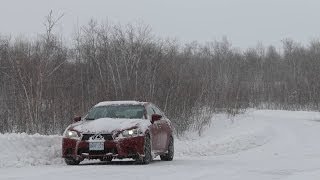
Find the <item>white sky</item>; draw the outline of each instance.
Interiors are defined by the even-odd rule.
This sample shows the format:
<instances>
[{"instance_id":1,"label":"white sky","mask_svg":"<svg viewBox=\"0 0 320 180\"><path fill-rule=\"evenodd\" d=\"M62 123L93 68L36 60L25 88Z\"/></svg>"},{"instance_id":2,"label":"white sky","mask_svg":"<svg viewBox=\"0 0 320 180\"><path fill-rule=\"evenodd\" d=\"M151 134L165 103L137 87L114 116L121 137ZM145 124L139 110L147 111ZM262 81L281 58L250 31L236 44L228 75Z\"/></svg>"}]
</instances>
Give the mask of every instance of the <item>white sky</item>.
<instances>
[{"instance_id":1,"label":"white sky","mask_svg":"<svg viewBox=\"0 0 320 180\"><path fill-rule=\"evenodd\" d=\"M194 40L201 42L220 40L224 35L232 42L233 46L242 48L253 47L259 42L268 45L272 44L278 47L281 47L281 40L285 38L291 38L304 44L313 39L319 39L320 35L320 0L49 0L0 0L0 34L5 35L10 34L14 36L21 35L28 37L44 32L43 19L52 9L55 15L64 13L65 14L58 27L57 31L63 33L66 39L69 38L77 25L85 25L92 18L102 22L106 20L123 24L140 21L151 26L153 32L156 36L165 37L176 38L182 42L190 42Z\"/></svg>"}]
</instances>

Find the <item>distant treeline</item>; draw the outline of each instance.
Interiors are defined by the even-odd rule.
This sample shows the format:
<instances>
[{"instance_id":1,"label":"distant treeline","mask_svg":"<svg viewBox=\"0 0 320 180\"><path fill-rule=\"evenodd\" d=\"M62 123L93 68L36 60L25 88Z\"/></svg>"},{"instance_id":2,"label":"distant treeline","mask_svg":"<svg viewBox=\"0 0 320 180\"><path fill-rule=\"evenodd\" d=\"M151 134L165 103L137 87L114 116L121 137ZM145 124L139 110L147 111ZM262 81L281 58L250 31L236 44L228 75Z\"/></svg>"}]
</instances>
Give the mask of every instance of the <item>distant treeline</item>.
<instances>
[{"instance_id":1,"label":"distant treeline","mask_svg":"<svg viewBox=\"0 0 320 180\"><path fill-rule=\"evenodd\" d=\"M263 108L293 109L308 108L317 110L320 99L320 41L312 41L308 46L303 46L291 40L284 40L281 52L272 46L267 47L259 46L245 50L239 50L232 47L226 39L205 44L193 43L182 45L172 40L159 39L153 36L148 26L101 24L91 21L74 34L74 39L71 46L61 40L60 36L54 34L52 30L56 21L48 20L45 33L34 40L18 39L13 40L4 36L0 37L0 133L19 132L50 134L62 133L66 126L71 123L74 115L82 115L93 105L100 101L111 100L136 100L153 102L163 109L174 123L178 134L192 126L198 130L204 125L208 123L209 116L202 114L222 111L235 114L249 107Z\"/></svg>"}]
</instances>

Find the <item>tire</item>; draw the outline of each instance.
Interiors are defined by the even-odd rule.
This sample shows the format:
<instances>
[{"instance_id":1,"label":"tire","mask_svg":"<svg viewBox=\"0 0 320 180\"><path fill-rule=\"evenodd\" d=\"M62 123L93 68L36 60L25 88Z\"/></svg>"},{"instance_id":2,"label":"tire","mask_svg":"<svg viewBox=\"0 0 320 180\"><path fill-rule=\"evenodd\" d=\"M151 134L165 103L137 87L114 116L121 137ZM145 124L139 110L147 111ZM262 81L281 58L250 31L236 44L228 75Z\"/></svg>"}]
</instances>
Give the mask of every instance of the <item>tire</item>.
<instances>
[{"instance_id":1,"label":"tire","mask_svg":"<svg viewBox=\"0 0 320 180\"><path fill-rule=\"evenodd\" d=\"M153 157L152 159L151 147L150 136L148 135L145 136L144 149L144 155L143 157L139 157L137 160L138 163L141 164L148 164L152 161Z\"/></svg>"},{"instance_id":2,"label":"tire","mask_svg":"<svg viewBox=\"0 0 320 180\"><path fill-rule=\"evenodd\" d=\"M168 153L164 154L165 155L160 155L160 159L163 161L172 161L174 156L174 140L172 136L171 135L169 142L168 149Z\"/></svg>"},{"instance_id":3,"label":"tire","mask_svg":"<svg viewBox=\"0 0 320 180\"><path fill-rule=\"evenodd\" d=\"M66 164L69 165L78 165L81 161L80 160L76 160L72 158L66 158L64 159Z\"/></svg>"}]
</instances>

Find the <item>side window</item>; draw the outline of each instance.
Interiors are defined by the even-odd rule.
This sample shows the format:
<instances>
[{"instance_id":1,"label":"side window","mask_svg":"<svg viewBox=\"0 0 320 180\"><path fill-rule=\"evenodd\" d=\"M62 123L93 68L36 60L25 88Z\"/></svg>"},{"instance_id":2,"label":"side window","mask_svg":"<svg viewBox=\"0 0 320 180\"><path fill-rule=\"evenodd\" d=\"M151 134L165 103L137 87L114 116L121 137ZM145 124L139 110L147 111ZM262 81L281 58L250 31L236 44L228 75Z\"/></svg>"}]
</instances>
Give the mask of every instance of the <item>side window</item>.
<instances>
[{"instance_id":1,"label":"side window","mask_svg":"<svg viewBox=\"0 0 320 180\"><path fill-rule=\"evenodd\" d=\"M151 106L152 105L147 105L146 109L147 113L147 119L151 120L152 113L153 114L155 114L155 112Z\"/></svg>"},{"instance_id":2,"label":"side window","mask_svg":"<svg viewBox=\"0 0 320 180\"><path fill-rule=\"evenodd\" d=\"M162 111L157 107L154 105L152 107L154 110L156 114L163 115Z\"/></svg>"}]
</instances>

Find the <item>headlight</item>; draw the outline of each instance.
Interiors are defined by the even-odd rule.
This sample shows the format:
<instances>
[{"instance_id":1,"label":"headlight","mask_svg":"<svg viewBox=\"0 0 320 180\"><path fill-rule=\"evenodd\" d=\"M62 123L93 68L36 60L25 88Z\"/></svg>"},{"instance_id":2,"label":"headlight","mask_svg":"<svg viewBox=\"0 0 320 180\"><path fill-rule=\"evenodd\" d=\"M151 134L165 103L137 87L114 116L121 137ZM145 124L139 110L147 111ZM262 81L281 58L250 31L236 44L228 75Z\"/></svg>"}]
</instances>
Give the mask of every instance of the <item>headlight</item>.
<instances>
[{"instance_id":1,"label":"headlight","mask_svg":"<svg viewBox=\"0 0 320 180\"><path fill-rule=\"evenodd\" d=\"M76 131L68 130L64 133L64 137L74 139L80 139L80 138L77 132Z\"/></svg>"},{"instance_id":2,"label":"headlight","mask_svg":"<svg viewBox=\"0 0 320 180\"><path fill-rule=\"evenodd\" d=\"M138 136L140 133L141 132L140 129L136 128L138 129L135 129L125 130L121 133L123 137L131 137Z\"/></svg>"}]
</instances>

